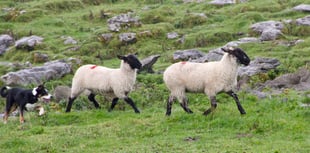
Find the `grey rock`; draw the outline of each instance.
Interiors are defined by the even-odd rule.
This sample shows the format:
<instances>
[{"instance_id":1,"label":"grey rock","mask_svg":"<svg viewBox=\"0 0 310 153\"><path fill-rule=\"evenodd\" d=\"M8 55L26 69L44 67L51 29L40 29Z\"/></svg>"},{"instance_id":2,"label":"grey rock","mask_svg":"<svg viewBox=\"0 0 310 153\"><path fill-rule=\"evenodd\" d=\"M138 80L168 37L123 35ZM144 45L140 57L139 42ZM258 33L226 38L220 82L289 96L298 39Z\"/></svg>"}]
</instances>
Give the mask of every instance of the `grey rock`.
<instances>
[{"instance_id":1,"label":"grey rock","mask_svg":"<svg viewBox=\"0 0 310 153\"><path fill-rule=\"evenodd\" d=\"M261 34L260 39L260 40L265 41L274 40L278 38L278 36L282 34L281 31L284 27L284 24L282 22L274 21L263 21L265 22L261 22L253 24L251 27L252 30Z\"/></svg>"},{"instance_id":2,"label":"grey rock","mask_svg":"<svg viewBox=\"0 0 310 153\"><path fill-rule=\"evenodd\" d=\"M34 53L33 57L34 55L34 62L46 62L50 59L49 58L47 54L39 53L41 52L38 52Z\"/></svg>"},{"instance_id":3,"label":"grey rock","mask_svg":"<svg viewBox=\"0 0 310 153\"><path fill-rule=\"evenodd\" d=\"M281 30L284 28L284 24L282 22L276 21L262 21L264 22L259 22L252 25L251 24L251 29L256 32L261 33L266 30L272 29L276 29Z\"/></svg>"},{"instance_id":4,"label":"grey rock","mask_svg":"<svg viewBox=\"0 0 310 153\"><path fill-rule=\"evenodd\" d=\"M241 3L247 2L249 0L237 0L239 1L235 0L211 0L213 1L209 2L209 4L218 5L227 5Z\"/></svg>"},{"instance_id":5,"label":"grey rock","mask_svg":"<svg viewBox=\"0 0 310 153\"><path fill-rule=\"evenodd\" d=\"M9 35L3 34L5 35L0 35L0 55L4 54L10 46L14 44L14 39Z\"/></svg>"},{"instance_id":6,"label":"grey rock","mask_svg":"<svg viewBox=\"0 0 310 153\"><path fill-rule=\"evenodd\" d=\"M270 87L274 89L283 89L287 88L294 89L300 91L305 91L310 90L310 71L305 68L302 68L297 71L298 72L285 74L283 75L278 77L273 80L266 81L265 86L266 87Z\"/></svg>"},{"instance_id":7,"label":"grey rock","mask_svg":"<svg viewBox=\"0 0 310 153\"><path fill-rule=\"evenodd\" d=\"M62 36L62 39L64 39L64 43L65 45L70 44L77 44L78 42L71 37L69 35L68 37Z\"/></svg>"},{"instance_id":8,"label":"grey rock","mask_svg":"<svg viewBox=\"0 0 310 153\"><path fill-rule=\"evenodd\" d=\"M248 66L243 66L239 67L238 71L238 75L240 76L244 76L244 75L248 76L252 76L259 73L264 73L269 71L270 70L275 69L278 65L279 67L280 63L278 59L272 58L267 58L257 57L253 61L252 60Z\"/></svg>"},{"instance_id":9,"label":"grey rock","mask_svg":"<svg viewBox=\"0 0 310 153\"><path fill-rule=\"evenodd\" d=\"M303 25L310 26L310 15L307 16L302 18L296 19L296 24L299 25Z\"/></svg>"},{"instance_id":10,"label":"grey rock","mask_svg":"<svg viewBox=\"0 0 310 153\"><path fill-rule=\"evenodd\" d=\"M102 34L101 37L103 42L108 42L112 40L113 38L113 34L111 33L105 33L107 34Z\"/></svg>"},{"instance_id":11,"label":"grey rock","mask_svg":"<svg viewBox=\"0 0 310 153\"><path fill-rule=\"evenodd\" d=\"M39 66L21 70L14 72L10 72L2 76L1 75L1 80L7 85L22 85L24 86L30 84L39 84L46 81L59 78L71 72L71 65L62 60L56 60L58 61L53 61L45 63L43 66Z\"/></svg>"},{"instance_id":12,"label":"grey rock","mask_svg":"<svg viewBox=\"0 0 310 153\"><path fill-rule=\"evenodd\" d=\"M129 13L125 14L121 14L117 16L111 17L113 18L108 19L108 26L109 30L114 32L118 32L123 28L128 28L132 26L139 26L143 23L140 22L138 18L136 18L132 17L132 13Z\"/></svg>"},{"instance_id":13,"label":"grey rock","mask_svg":"<svg viewBox=\"0 0 310 153\"><path fill-rule=\"evenodd\" d=\"M146 71L146 72L150 73L154 73L154 69L153 71L152 67L156 62L160 56L161 55L152 55L148 57L141 60L142 67L138 72Z\"/></svg>"},{"instance_id":14,"label":"grey rock","mask_svg":"<svg viewBox=\"0 0 310 153\"><path fill-rule=\"evenodd\" d=\"M15 47L18 49L25 49L25 48L29 50L33 50L34 48L37 44L41 44L43 40L43 38L35 35L31 35L33 36L25 37L24 37L20 39L15 42Z\"/></svg>"},{"instance_id":15,"label":"grey rock","mask_svg":"<svg viewBox=\"0 0 310 153\"><path fill-rule=\"evenodd\" d=\"M124 43L129 44L136 43L137 39L136 37L136 33L123 33L119 35L119 40Z\"/></svg>"},{"instance_id":16,"label":"grey rock","mask_svg":"<svg viewBox=\"0 0 310 153\"><path fill-rule=\"evenodd\" d=\"M190 49L188 50L179 50L175 52L174 51L173 58L175 60L182 60L189 61L200 58L206 55L205 54L205 53L202 52L198 50L194 49Z\"/></svg>"},{"instance_id":17,"label":"grey rock","mask_svg":"<svg viewBox=\"0 0 310 153\"><path fill-rule=\"evenodd\" d=\"M174 32L169 32L171 33L167 33L167 38L170 39L174 39L179 37L178 33Z\"/></svg>"},{"instance_id":18,"label":"grey rock","mask_svg":"<svg viewBox=\"0 0 310 153\"><path fill-rule=\"evenodd\" d=\"M281 36L282 34L282 32L280 30L272 28L267 28L269 29L265 29L261 34L260 39L262 41L267 41L276 40L280 34Z\"/></svg>"},{"instance_id":19,"label":"grey rock","mask_svg":"<svg viewBox=\"0 0 310 153\"><path fill-rule=\"evenodd\" d=\"M294 7L293 10L300 11L310 12L310 5L305 4L301 4L299 5Z\"/></svg>"}]
</instances>

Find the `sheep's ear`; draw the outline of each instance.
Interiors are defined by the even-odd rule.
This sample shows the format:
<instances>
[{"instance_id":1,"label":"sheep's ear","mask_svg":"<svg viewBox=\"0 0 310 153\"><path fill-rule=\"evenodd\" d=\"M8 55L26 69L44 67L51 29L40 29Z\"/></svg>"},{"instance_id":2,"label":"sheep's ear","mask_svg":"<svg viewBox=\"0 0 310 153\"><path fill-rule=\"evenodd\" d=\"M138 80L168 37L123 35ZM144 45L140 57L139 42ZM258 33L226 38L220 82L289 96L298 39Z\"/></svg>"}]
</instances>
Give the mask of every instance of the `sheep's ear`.
<instances>
[{"instance_id":1,"label":"sheep's ear","mask_svg":"<svg viewBox=\"0 0 310 153\"><path fill-rule=\"evenodd\" d=\"M138 52L134 52L136 53L133 53L133 55L138 56Z\"/></svg>"},{"instance_id":2,"label":"sheep's ear","mask_svg":"<svg viewBox=\"0 0 310 153\"><path fill-rule=\"evenodd\" d=\"M124 60L126 57L122 55L117 55L117 56L120 60Z\"/></svg>"}]
</instances>

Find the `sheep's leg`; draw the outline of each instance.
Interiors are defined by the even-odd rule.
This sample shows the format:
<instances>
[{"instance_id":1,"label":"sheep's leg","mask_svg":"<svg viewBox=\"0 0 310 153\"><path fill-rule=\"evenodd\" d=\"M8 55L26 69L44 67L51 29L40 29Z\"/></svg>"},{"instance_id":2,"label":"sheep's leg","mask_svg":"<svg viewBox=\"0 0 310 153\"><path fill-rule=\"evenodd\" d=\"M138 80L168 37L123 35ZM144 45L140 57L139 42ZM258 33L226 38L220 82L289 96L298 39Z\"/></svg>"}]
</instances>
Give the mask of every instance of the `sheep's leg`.
<instances>
[{"instance_id":1,"label":"sheep's leg","mask_svg":"<svg viewBox=\"0 0 310 153\"><path fill-rule=\"evenodd\" d=\"M233 97L237 105L238 109L241 114L246 114L246 113L241 104L238 98L237 94L236 94L232 91L228 92L227 93L227 94Z\"/></svg>"},{"instance_id":2,"label":"sheep's leg","mask_svg":"<svg viewBox=\"0 0 310 153\"><path fill-rule=\"evenodd\" d=\"M91 93L88 97L89 100L94 103L94 105L97 109L100 108L99 104L95 99L95 94Z\"/></svg>"},{"instance_id":3,"label":"sheep's leg","mask_svg":"<svg viewBox=\"0 0 310 153\"><path fill-rule=\"evenodd\" d=\"M216 109L217 105L216 98L217 97L213 96L211 97L210 98L211 104L211 108L210 108L203 113L204 115L208 115L209 114Z\"/></svg>"},{"instance_id":4,"label":"sheep's leg","mask_svg":"<svg viewBox=\"0 0 310 153\"><path fill-rule=\"evenodd\" d=\"M182 103L180 103L181 106L184 110L185 111L188 113L193 113L188 107L188 97L187 99L186 97L182 99Z\"/></svg>"},{"instance_id":5,"label":"sheep's leg","mask_svg":"<svg viewBox=\"0 0 310 153\"><path fill-rule=\"evenodd\" d=\"M69 97L68 106L67 104L66 112L70 112L71 110L71 109L73 102L76 98L77 97L70 98L72 97Z\"/></svg>"},{"instance_id":6,"label":"sheep's leg","mask_svg":"<svg viewBox=\"0 0 310 153\"><path fill-rule=\"evenodd\" d=\"M114 98L112 101L112 103L110 107L109 112L113 110L119 99L120 98Z\"/></svg>"},{"instance_id":7,"label":"sheep's leg","mask_svg":"<svg viewBox=\"0 0 310 153\"><path fill-rule=\"evenodd\" d=\"M170 95L167 102L167 108L166 115L169 116L171 115L171 111L173 102L177 99L173 96L171 95Z\"/></svg>"},{"instance_id":8,"label":"sheep's leg","mask_svg":"<svg viewBox=\"0 0 310 153\"><path fill-rule=\"evenodd\" d=\"M128 97L124 98L124 100L134 109L135 113L140 113L140 112L137 108L132 99Z\"/></svg>"}]
</instances>

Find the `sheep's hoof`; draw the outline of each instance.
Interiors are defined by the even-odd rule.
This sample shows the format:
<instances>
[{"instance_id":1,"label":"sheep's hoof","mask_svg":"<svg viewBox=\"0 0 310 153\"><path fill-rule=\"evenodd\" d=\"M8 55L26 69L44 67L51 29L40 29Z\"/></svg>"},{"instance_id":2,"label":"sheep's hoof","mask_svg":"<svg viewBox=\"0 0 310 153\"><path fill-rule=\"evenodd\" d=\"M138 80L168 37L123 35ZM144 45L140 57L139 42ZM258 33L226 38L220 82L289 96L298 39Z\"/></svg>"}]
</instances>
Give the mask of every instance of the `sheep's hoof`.
<instances>
[{"instance_id":1,"label":"sheep's hoof","mask_svg":"<svg viewBox=\"0 0 310 153\"><path fill-rule=\"evenodd\" d=\"M212 111L213 110L209 109L207 110L202 114L206 116L210 114Z\"/></svg>"},{"instance_id":2,"label":"sheep's hoof","mask_svg":"<svg viewBox=\"0 0 310 153\"><path fill-rule=\"evenodd\" d=\"M136 111L134 112L139 114L141 112L138 110L134 110Z\"/></svg>"}]
</instances>

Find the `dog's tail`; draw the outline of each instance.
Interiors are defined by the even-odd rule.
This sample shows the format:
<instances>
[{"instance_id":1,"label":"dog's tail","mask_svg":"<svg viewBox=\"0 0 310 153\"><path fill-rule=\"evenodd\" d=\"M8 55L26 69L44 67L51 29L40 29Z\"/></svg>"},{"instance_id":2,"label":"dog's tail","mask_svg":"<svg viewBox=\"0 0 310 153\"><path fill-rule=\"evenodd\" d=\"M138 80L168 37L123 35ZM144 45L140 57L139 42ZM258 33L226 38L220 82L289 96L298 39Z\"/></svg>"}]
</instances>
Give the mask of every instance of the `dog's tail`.
<instances>
[{"instance_id":1,"label":"dog's tail","mask_svg":"<svg viewBox=\"0 0 310 153\"><path fill-rule=\"evenodd\" d=\"M11 88L9 87L5 86L0 89L0 94L2 97L6 97L8 94L8 90Z\"/></svg>"}]
</instances>

